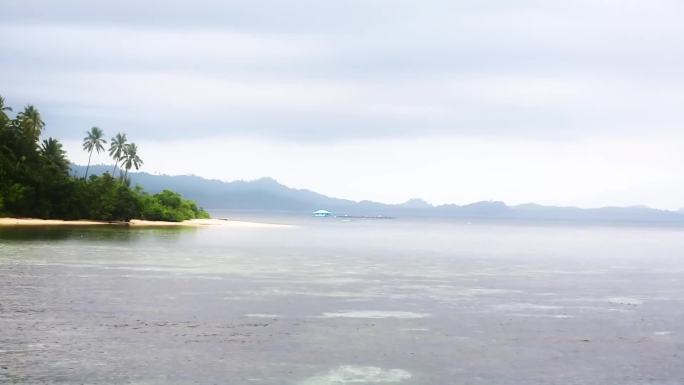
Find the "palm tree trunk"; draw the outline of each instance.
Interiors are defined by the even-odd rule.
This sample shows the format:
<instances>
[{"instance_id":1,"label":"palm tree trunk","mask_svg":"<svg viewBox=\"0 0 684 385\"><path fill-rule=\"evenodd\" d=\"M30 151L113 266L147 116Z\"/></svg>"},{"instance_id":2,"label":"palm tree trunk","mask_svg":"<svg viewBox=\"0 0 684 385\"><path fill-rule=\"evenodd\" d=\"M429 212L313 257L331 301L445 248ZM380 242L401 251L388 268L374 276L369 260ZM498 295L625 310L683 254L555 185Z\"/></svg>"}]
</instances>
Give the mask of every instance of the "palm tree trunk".
<instances>
[{"instance_id":1,"label":"palm tree trunk","mask_svg":"<svg viewBox=\"0 0 684 385\"><path fill-rule=\"evenodd\" d=\"M85 179L87 180L88 173L89 169L89 166L91 161L92 151L90 151L88 163L85 175Z\"/></svg>"},{"instance_id":2,"label":"palm tree trunk","mask_svg":"<svg viewBox=\"0 0 684 385\"><path fill-rule=\"evenodd\" d=\"M118 161L115 161L115 164L113 169L112 176L113 178L115 175L116 170L118 163Z\"/></svg>"}]
</instances>

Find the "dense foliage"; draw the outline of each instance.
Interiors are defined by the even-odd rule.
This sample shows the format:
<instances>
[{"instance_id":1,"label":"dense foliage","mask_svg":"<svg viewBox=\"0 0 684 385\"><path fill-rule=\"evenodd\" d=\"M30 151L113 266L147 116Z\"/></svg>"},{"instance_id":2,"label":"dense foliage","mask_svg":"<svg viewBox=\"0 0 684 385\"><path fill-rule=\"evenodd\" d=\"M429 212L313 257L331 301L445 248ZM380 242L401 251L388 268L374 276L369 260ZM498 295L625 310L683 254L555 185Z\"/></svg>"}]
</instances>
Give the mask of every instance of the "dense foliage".
<instances>
[{"instance_id":1,"label":"dense foliage","mask_svg":"<svg viewBox=\"0 0 684 385\"><path fill-rule=\"evenodd\" d=\"M129 168L138 169L142 163L134 143L127 143L126 134L117 134L112 140L109 152L116 162L112 174L120 164L122 168L119 179L109 173L78 178L69 174L70 164L60 142L53 138L40 140L45 125L38 110L32 106L28 106L11 118L12 109L6 106L4 99L0 96L0 216L13 216L39 218L84 219L111 221L127 221L134 218L153 220L178 221L196 218L205 218L209 215L194 202L182 198L179 194L167 190L155 195L146 193L139 187L131 188L127 175ZM84 149L90 153L104 151L103 131L93 126L84 140Z\"/></svg>"}]
</instances>

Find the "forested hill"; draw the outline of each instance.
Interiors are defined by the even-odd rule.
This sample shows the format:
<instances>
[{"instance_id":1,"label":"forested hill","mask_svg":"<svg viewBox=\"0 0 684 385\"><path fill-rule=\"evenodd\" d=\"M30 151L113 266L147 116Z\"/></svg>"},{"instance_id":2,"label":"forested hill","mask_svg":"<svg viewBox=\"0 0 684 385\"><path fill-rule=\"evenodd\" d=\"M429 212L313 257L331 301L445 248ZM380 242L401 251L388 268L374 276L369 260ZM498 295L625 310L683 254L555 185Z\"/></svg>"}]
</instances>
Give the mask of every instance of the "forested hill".
<instances>
[{"instance_id":1,"label":"forested hill","mask_svg":"<svg viewBox=\"0 0 684 385\"><path fill-rule=\"evenodd\" d=\"M340 209L352 206L356 203L348 200L331 198L311 191L294 189L285 186L270 178L264 178L253 181L246 181L224 182L216 180L212 180L190 175L173 176L165 175L153 175L142 171L128 174L132 185L139 185L152 193L170 189L190 198L206 208L223 209L268 210L293 211L311 211L316 207L329 207L335 209ZM112 172L113 166L94 165L90 167L90 173L101 174L105 172ZM85 166L72 166L72 174L81 175L85 172Z\"/></svg>"},{"instance_id":2,"label":"forested hill","mask_svg":"<svg viewBox=\"0 0 684 385\"><path fill-rule=\"evenodd\" d=\"M252 181L242 181L226 182L206 179L196 176L180 176L156 175L140 172L129 174L133 184L139 184L152 193L168 189L174 190L198 202L201 206L211 209L227 209L273 211L309 213L318 209L327 209L338 215L383 216L406 216L503 219L613 222L638 222L684 224L684 214L677 212L658 210L645 207L607 207L591 209L584 209L573 207L559 207L530 204L509 206L501 202L490 201L478 202L466 205L449 205L433 206L421 199L413 199L401 204L391 205L367 201L359 202L329 197L309 190L295 189L285 186L270 178L264 178ZM90 166L91 172L96 173L111 172L112 166ZM85 171L85 167L73 166L72 172L80 175Z\"/></svg>"}]
</instances>

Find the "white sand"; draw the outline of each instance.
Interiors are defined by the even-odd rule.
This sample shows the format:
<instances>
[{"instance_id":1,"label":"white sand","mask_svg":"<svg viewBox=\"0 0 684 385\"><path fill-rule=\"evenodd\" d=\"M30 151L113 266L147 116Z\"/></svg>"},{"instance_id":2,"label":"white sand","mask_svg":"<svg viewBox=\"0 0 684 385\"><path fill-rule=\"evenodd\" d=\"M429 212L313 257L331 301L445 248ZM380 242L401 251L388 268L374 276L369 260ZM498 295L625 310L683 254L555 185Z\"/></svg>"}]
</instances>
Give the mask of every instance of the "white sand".
<instances>
[{"instance_id":1,"label":"white sand","mask_svg":"<svg viewBox=\"0 0 684 385\"><path fill-rule=\"evenodd\" d=\"M149 221L143 220L132 220L128 223L122 222L112 222L81 220L72 220L68 221L62 220L53 220L22 218L0 218L0 226L103 226L112 225L138 227L171 227L175 226L192 227L217 226L232 227L259 227L282 228L292 227L289 225L251 222L218 219L196 219L179 222Z\"/></svg>"},{"instance_id":2,"label":"white sand","mask_svg":"<svg viewBox=\"0 0 684 385\"><path fill-rule=\"evenodd\" d=\"M111 223L105 222L92 221L84 220L76 220L72 221L56 220L35 219L27 218L0 218L0 226L91 226L108 225Z\"/></svg>"}]
</instances>

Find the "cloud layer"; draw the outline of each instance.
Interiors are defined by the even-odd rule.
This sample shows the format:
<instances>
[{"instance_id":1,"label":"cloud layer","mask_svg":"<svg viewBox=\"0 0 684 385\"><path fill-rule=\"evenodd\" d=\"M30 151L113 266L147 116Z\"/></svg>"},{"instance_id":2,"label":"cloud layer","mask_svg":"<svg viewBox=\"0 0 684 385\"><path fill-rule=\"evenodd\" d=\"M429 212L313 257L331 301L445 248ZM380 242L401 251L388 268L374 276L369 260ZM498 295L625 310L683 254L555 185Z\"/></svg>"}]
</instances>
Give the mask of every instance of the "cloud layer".
<instances>
[{"instance_id":1,"label":"cloud layer","mask_svg":"<svg viewBox=\"0 0 684 385\"><path fill-rule=\"evenodd\" d=\"M678 174L682 160L676 144L683 141L684 97L684 3L673 0L627 0L419 1L390 0L314 1L167 1L5 0L0 13L0 92L15 108L31 102L39 107L48 123L47 134L65 139L75 152L85 129L97 124L109 134L122 131L143 144L148 171L189 172L224 179L273 176L286 183L344 197L397 201L420 195L436 203L494 199L591 206L640 203L672 208L680 206L684 183ZM177 153L192 153L192 161L177 162Z\"/></svg>"},{"instance_id":2,"label":"cloud layer","mask_svg":"<svg viewBox=\"0 0 684 385\"><path fill-rule=\"evenodd\" d=\"M680 20L684 7L677 1L540 1L508 2L398 1L286 2L276 1L112 2L68 1L33 1L6 2L0 15L2 92L11 100L37 103L45 112L57 136L75 136L73 128L95 124L135 131L146 138L223 134L295 140L337 140L434 135L494 135L563 138L585 137L597 131L618 133L667 132L678 129L684 101L684 27Z\"/></svg>"}]
</instances>

